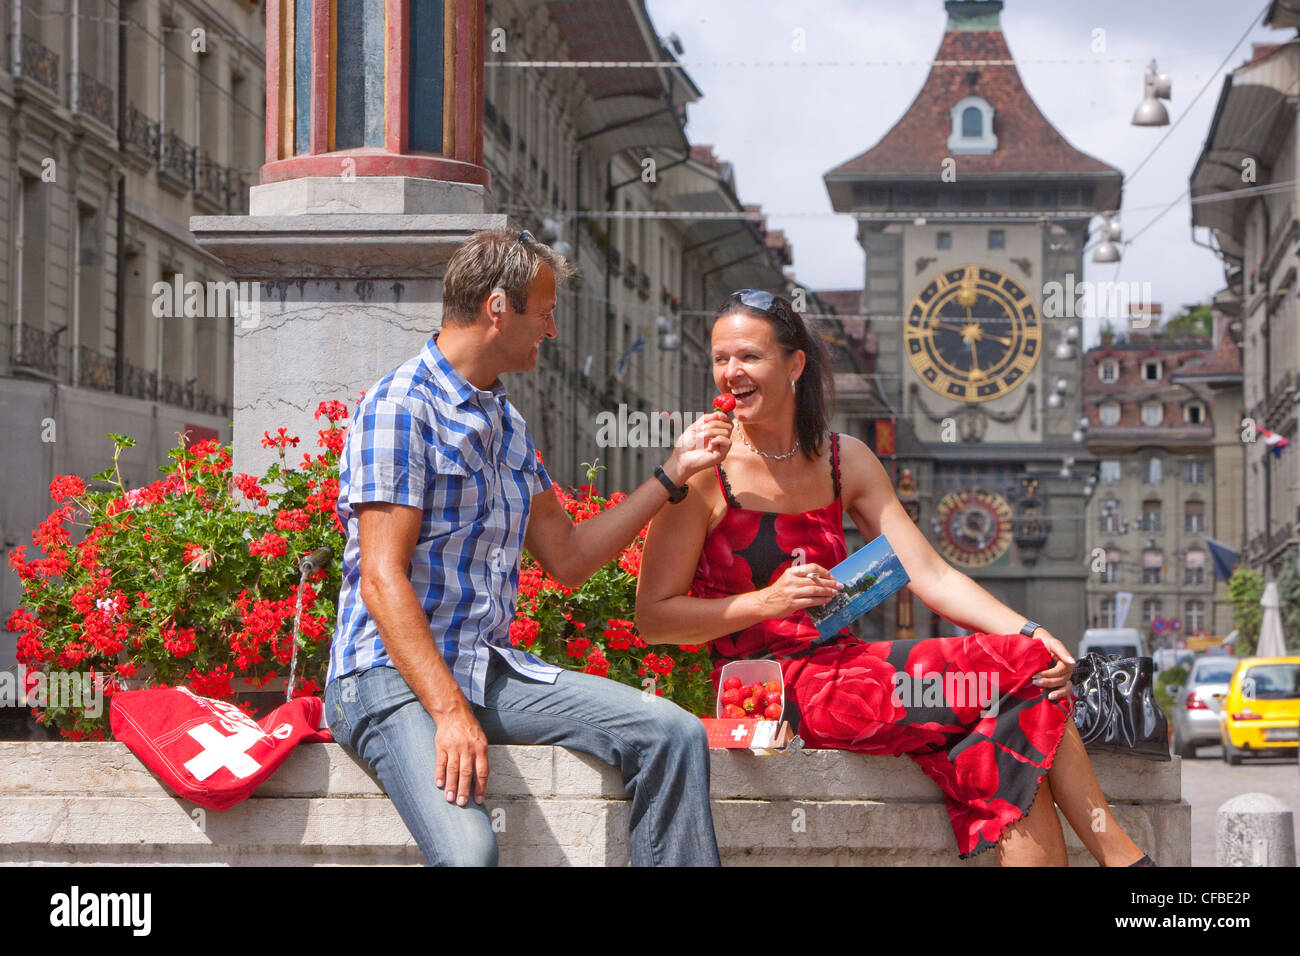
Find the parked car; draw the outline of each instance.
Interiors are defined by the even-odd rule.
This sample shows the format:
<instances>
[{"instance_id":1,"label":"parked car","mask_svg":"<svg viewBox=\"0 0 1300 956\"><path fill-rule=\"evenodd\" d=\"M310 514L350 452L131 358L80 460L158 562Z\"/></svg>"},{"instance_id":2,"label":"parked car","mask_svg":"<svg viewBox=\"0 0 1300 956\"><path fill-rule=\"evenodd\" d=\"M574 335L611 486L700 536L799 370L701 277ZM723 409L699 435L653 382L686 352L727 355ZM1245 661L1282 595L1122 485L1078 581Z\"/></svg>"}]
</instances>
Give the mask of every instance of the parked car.
<instances>
[{"instance_id":1,"label":"parked car","mask_svg":"<svg viewBox=\"0 0 1300 956\"><path fill-rule=\"evenodd\" d=\"M1176 691L1173 711L1170 715L1173 732L1173 751L1181 757L1195 758L1197 746L1220 743L1221 736L1221 714L1231 679L1240 661L1230 657L1201 657L1191 664L1186 682Z\"/></svg>"},{"instance_id":2,"label":"parked car","mask_svg":"<svg viewBox=\"0 0 1300 956\"><path fill-rule=\"evenodd\" d=\"M1221 733L1225 761L1236 766L1246 754L1276 754L1295 753L1300 745L1300 656L1248 658L1241 661L1231 680L1223 706Z\"/></svg>"},{"instance_id":3,"label":"parked car","mask_svg":"<svg viewBox=\"0 0 1300 956\"><path fill-rule=\"evenodd\" d=\"M1084 630L1078 649L1079 657L1095 651L1105 657L1130 658L1135 657L1150 656L1145 640L1138 630L1131 628L1092 628Z\"/></svg>"}]
</instances>

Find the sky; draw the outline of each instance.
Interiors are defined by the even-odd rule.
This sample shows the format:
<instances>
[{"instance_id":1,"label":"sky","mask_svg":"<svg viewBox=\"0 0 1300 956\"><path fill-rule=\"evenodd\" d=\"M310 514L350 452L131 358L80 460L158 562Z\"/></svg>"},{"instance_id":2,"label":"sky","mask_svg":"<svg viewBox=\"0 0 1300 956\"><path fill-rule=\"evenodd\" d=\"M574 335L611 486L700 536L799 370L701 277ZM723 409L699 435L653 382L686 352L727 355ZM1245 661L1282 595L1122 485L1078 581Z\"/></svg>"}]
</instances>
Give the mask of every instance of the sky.
<instances>
[{"instance_id":1,"label":"sky","mask_svg":"<svg viewBox=\"0 0 1300 956\"><path fill-rule=\"evenodd\" d=\"M763 204L769 227L783 229L793 244L796 281L815 289L862 288L864 262L851 219L833 215L822 177L828 170L872 147L906 110L921 87L946 25L943 0L646 0L658 35L678 34L685 50L679 58L704 97L688 108L687 134L693 144L712 144L718 157L733 162L740 199ZM1253 42L1282 42L1295 32L1261 27L1264 0L1005 0L1000 23L1016 60L1080 60L1076 63L1031 63L1020 66L1021 79L1042 112L1073 145L1125 172L1121 217L1125 240L1142 231L1117 265L1085 263L1085 279L1151 282L1152 299L1171 317L1185 304L1205 301L1224 285L1220 259L1192 242L1191 208L1186 196L1148 227L1187 188L1226 75L1247 59ZM1142 98L1146 65L1153 57L1172 80L1172 99L1165 103L1175 130L1155 149L1170 127L1135 128L1129 121ZM921 61L904 65L860 66L848 62ZM1085 345L1096 341L1096 322L1084 326ZM807 52L792 52L797 30L802 30ZM786 66L801 59L840 66ZM1104 41L1104 53L1093 53L1094 40Z\"/></svg>"}]
</instances>

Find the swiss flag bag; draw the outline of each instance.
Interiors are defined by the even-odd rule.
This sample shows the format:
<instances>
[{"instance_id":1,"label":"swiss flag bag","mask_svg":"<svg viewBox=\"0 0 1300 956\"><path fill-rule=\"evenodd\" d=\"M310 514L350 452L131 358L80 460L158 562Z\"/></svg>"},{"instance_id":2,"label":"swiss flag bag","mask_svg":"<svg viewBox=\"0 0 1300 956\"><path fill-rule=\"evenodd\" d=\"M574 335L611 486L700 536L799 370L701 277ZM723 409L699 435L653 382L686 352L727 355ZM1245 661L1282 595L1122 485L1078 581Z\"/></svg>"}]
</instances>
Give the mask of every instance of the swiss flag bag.
<instances>
[{"instance_id":1,"label":"swiss flag bag","mask_svg":"<svg viewBox=\"0 0 1300 956\"><path fill-rule=\"evenodd\" d=\"M252 791L272 774L299 742L331 742L330 732L324 728L322 699L302 696L285 703L256 723L233 704L196 695L184 686L120 692L112 697L110 720L113 734L179 796L211 810L224 810L248 797Z\"/></svg>"}]
</instances>

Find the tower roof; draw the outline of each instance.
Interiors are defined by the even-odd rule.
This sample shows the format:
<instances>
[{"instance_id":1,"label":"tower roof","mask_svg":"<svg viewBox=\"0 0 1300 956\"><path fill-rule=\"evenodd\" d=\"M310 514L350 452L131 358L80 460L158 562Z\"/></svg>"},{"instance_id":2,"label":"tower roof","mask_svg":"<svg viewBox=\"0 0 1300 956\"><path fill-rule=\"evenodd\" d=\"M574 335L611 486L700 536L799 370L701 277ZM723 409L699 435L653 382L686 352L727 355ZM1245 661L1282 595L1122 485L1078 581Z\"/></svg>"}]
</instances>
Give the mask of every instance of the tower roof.
<instances>
[{"instance_id":1,"label":"tower roof","mask_svg":"<svg viewBox=\"0 0 1300 956\"><path fill-rule=\"evenodd\" d=\"M918 95L897 123L872 148L828 172L827 179L881 179L914 176L936 177L944 159L953 154L947 143L953 127L949 114L955 104L969 96L982 97L993 109L997 147L990 154L964 154L956 157L961 177L1052 176L1121 178L1118 169L1072 146L1043 115L1023 85L999 23L1002 0L949 0L946 4L948 24L931 69Z\"/></svg>"}]
</instances>

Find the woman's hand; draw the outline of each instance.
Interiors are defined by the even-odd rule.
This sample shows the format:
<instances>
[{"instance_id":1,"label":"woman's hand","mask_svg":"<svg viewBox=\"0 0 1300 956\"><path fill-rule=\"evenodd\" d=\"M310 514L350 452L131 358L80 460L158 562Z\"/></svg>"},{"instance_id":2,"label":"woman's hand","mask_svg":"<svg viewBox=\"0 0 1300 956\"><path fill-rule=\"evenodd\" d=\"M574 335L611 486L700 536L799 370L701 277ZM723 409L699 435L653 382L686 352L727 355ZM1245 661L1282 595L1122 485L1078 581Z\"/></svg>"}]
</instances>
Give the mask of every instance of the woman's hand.
<instances>
[{"instance_id":1,"label":"woman's hand","mask_svg":"<svg viewBox=\"0 0 1300 956\"><path fill-rule=\"evenodd\" d=\"M812 562L790 566L774 583L760 592L765 619L777 619L787 617L795 611L826 604L844 587L824 568Z\"/></svg>"},{"instance_id":2,"label":"woman's hand","mask_svg":"<svg viewBox=\"0 0 1300 956\"><path fill-rule=\"evenodd\" d=\"M1046 628L1040 627L1035 633L1034 640L1040 640L1045 644L1055 660L1053 666L1035 676L1034 684L1041 687L1052 688L1049 699L1054 700L1065 697L1070 693L1072 673L1076 663L1060 641L1050 634Z\"/></svg>"},{"instance_id":3,"label":"woman's hand","mask_svg":"<svg viewBox=\"0 0 1300 956\"><path fill-rule=\"evenodd\" d=\"M732 421L725 413L715 412L699 418L683 431L664 468L670 478L681 484L698 472L714 467L725 459L731 447Z\"/></svg>"}]
</instances>

